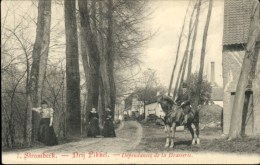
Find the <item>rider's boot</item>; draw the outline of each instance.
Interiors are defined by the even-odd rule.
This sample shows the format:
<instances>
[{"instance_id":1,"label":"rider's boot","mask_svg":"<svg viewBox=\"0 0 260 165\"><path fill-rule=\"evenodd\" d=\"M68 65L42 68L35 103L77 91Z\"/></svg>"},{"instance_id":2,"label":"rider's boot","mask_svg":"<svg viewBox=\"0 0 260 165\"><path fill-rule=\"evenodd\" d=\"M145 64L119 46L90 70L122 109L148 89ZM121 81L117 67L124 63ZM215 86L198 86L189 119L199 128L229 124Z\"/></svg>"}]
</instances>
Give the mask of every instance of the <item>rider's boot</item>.
<instances>
[{"instance_id":1,"label":"rider's boot","mask_svg":"<svg viewBox=\"0 0 260 165\"><path fill-rule=\"evenodd\" d=\"M186 114L184 117L183 123L182 121L182 126L183 124L186 128L187 126L187 118L188 118Z\"/></svg>"}]
</instances>

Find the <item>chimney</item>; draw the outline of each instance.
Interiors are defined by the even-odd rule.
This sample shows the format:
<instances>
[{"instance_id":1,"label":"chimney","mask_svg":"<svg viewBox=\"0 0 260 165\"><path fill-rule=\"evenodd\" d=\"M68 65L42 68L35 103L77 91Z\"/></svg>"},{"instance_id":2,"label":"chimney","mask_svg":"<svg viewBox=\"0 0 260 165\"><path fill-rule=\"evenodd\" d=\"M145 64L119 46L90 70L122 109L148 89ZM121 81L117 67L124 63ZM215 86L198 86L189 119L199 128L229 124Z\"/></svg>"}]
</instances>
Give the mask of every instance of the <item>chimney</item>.
<instances>
[{"instance_id":1,"label":"chimney","mask_svg":"<svg viewBox=\"0 0 260 165\"><path fill-rule=\"evenodd\" d=\"M214 85L215 83L215 62L211 62L211 85Z\"/></svg>"}]
</instances>

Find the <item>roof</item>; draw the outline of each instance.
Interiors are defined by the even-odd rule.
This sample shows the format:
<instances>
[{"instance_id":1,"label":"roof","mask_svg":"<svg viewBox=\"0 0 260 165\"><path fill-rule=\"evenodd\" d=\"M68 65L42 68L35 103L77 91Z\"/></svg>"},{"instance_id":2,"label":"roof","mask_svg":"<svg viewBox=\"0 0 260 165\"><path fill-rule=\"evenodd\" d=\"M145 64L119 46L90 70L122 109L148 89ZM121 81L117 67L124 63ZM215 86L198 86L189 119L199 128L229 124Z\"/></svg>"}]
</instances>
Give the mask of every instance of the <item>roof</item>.
<instances>
[{"instance_id":1,"label":"roof","mask_svg":"<svg viewBox=\"0 0 260 165\"><path fill-rule=\"evenodd\" d=\"M223 94L223 88L221 87L212 87L211 99L214 101L223 101L223 96L224 92Z\"/></svg>"},{"instance_id":2,"label":"roof","mask_svg":"<svg viewBox=\"0 0 260 165\"><path fill-rule=\"evenodd\" d=\"M227 45L238 44L247 43L248 35L249 31L250 19L252 9L254 0L225 0L224 5L224 28L223 41L223 45ZM258 41L260 41L260 33L257 40Z\"/></svg>"}]
</instances>

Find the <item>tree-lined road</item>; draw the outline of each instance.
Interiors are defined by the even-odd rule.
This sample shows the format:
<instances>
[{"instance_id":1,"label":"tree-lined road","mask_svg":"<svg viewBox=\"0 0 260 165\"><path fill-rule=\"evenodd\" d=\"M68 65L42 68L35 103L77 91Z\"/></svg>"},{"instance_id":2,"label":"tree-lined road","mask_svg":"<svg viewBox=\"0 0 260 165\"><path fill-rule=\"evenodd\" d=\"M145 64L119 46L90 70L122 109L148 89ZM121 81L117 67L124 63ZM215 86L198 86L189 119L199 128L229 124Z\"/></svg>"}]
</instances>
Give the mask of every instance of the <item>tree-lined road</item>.
<instances>
[{"instance_id":1,"label":"tree-lined road","mask_svg":"<svg viewBox=\"0 0 260 165\"><path fill-rule=\"evenodd\" d=\"M71 153L76 151L79 152L88 152L92 151L99 152L108 152L117 153L126 152L135 149L135 148L140 142L142 138L142 128L140 124L138 122L134 121L127 121L122 123L116 131L117 138L87 138L77 142L73 142L60 145L56 146L40 148L38 149L28 150L24 150L21 152L26 153L24 152L36 153L54 153L58 154L63 153ZM11 152L5 153L4 152L4 156L10 154L15 152L13 151Z\"/></svg>"}]
</instances>

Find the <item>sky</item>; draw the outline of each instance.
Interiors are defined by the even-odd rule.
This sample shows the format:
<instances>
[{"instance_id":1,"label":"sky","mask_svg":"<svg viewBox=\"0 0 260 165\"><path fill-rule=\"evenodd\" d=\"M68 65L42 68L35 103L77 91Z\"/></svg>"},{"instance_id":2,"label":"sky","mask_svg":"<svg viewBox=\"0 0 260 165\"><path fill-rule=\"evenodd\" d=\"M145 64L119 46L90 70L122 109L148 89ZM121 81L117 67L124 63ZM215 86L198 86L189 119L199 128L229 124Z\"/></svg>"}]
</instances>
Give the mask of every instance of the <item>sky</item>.
<instances>
[{"instance_id":1,"label":"sky","mask_svg":"<svg viewBox=\"0 0 260 165\"><path fill-rule=\"evenodd\" d=\"M147 30L152 28L153 31L156 31L156 35L152 39L148 41L145 48L142 53L143 69L150 68L156 70L158 79L159 78L162 85L167 86L169 85L171 75L173 66L174 65L179 37L185 14L189 1L187 0L152 0L149 4L150 11L153 11L151 18L146 21L144 25L147 29ZM205 67L205 73L210 78L210 62L213 61L215 62L215 81L219 86L223 86L222 71L222 44L223 24L224 2L223 0L213 0L213 4L212 15L209 28L207 42L206 52ZM208 3L203 3L202 8L198 30L195 52L193 63L193 72L197 71L199 66L201 48L202 44L202 38L207 14L208 10ZM186 40L184 38L181 47L180 55L183 55L186 44ZM180 61L178 61L177 68L179 67Z\"/></svg>"}]
</instances>

